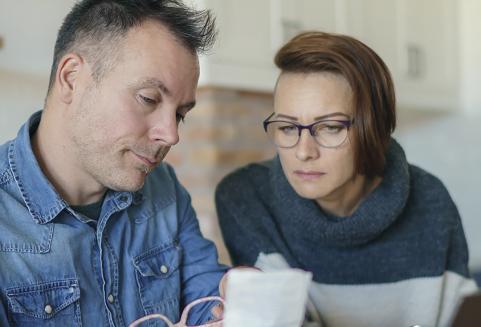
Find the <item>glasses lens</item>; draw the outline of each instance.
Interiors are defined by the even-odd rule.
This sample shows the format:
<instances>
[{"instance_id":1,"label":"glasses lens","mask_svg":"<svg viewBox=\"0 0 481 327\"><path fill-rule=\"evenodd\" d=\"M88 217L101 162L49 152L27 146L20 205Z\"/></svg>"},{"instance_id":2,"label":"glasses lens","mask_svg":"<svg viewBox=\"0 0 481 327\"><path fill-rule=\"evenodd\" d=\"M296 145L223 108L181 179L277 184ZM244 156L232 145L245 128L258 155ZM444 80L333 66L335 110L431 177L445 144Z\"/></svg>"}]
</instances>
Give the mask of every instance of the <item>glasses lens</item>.
<instances>
[{"instance_id":1,"label":"glasses lens","mask_svg":"<svg viewBox=\"0 0 481 327\"><path fill-rule=\"evenodd\" d=\"M299 135L297 126L293 124L286 122L270 122L267 127L267 133L270 138L276 146L283 147L291 147L297 144L298 139Z\"/></svg>"},{"instance_id":2,"label":"glasses lens","mask_svg":"<svg viewBox=\"0 0 481 327\"><path fill-rule=\"evenodd\" d=\"M312 128L314 136L318 144L325 147L336 147L341 145L347 138L348 130L346 126L340 122L336 121L323 121L316 124Z\"/></svg>"}]
</instances>

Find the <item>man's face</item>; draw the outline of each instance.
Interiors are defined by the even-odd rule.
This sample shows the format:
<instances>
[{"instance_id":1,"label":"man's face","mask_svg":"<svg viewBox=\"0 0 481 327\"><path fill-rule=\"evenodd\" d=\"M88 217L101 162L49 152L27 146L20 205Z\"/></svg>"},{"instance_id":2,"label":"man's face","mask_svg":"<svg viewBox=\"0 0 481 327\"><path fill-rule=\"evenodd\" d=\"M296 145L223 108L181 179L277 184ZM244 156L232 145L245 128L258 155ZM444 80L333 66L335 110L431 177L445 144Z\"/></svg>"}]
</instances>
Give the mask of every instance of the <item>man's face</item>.
<instances>
[{"instance_id":1,"label":"man's face","mask_svg":"<svg viewBox=\"0 0 481 327\"><path fill-rule=\"evenodd\" d=\"M199 72L197 56L180 44L166 28L155 22L148 21L128 32L120 51L119 60L114 62L113 69L106 72L99 82L94 81L90 74L79 78L72 103L65 115L65 121L68 125L70 142L76 161L77 178L82 178L84 182L95 182L101 186L120 191L135 191L142 187L146 175L161 162L171 147L178 142L178 123L194 105Z\"/></svg>"}]
</instances>

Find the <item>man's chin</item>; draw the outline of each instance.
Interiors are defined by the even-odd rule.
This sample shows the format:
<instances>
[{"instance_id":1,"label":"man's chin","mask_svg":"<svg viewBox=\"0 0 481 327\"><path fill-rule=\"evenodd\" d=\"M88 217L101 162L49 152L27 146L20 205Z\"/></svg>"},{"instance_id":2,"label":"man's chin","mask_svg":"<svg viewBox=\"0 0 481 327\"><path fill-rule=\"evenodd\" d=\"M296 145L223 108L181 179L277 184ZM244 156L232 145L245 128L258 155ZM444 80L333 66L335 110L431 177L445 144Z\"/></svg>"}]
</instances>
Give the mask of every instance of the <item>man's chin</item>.
<instances>
[{"instance_id":1,"label":"man's chin","mask_svg":"<svg viewBox=\"0 0 481 327\"><path fill-rule=\"evenodd\" d=\"M112 190L120 192L135 192L139 190L144 186L146 174L142 174L142 175L134 179L121 181L112 184L109 188Z\"/></svg>"}]
</instances>

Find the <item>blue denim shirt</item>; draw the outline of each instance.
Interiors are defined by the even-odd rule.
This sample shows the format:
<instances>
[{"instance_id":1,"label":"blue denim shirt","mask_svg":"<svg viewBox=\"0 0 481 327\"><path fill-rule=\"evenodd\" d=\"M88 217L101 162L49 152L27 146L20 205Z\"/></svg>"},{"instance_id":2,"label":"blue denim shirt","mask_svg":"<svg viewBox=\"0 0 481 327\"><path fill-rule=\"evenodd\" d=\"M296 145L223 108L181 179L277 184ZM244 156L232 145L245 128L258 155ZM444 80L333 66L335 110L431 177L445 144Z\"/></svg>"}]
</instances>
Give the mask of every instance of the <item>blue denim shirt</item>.
<instances>
[{"instance_id":1,"label":"blue denim shirt","mask_svg":"<svg viewBox=\"0 0 481 327\"><path fill-rule=\"evenodd\" d=\"M94 222L71 209L55 190L43 174L31 149L30 136L36 130L42 114L38 112L21 128L16 139L0 146L0 326L125 326L144 315L154 313L162 313L174 322L179 320L179 312L188 303L200 297L218 294L218 284L227 267L218 264L215 246L201 235L189 195L177 180L171 167L164 163L149 174L142 189L134 193L107 191L98 222ZM193 312L190 321L195 324L211 319L210 308L207 304ZM164 326L160 320L156 326Z\"/></svg>"}]
</instances>

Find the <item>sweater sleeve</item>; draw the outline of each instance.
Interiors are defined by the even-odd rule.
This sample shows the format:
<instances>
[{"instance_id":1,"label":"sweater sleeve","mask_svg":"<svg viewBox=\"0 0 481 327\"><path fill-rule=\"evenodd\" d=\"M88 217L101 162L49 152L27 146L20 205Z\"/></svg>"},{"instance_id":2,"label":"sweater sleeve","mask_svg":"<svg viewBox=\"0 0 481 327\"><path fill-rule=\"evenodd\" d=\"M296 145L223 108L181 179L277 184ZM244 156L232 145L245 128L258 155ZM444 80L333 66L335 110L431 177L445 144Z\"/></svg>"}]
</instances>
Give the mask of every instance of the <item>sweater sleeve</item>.
<instances>
[{"instance_id":1,"label":"sweater sleeve","mask_svg":"<svg viewBox=\"0 0 481 327\"><path fill-rule=\"evenodd\" d=\"M468 268L468 248L462 224L461 219L454 203L449 196L449 210L455 219L451 234L446 267L447 272L444 276L444 282L442 283L441 298L442 296L439 321L439 326L444 326L454 319L457 309L464 297L478 291L477 283L471 277Z\"/></svg>"},{"instance_id":2,"label":"sweater sleeve","mask_svg":"<svg viewBox=\"0 0 481 327\"><path fill-rule=\"evenodd\" d=\"M467 241L466 240L464 231L459 213L453 201L449 197L450 209L451 213L454 218L448 251L448 255L447 270L455 272L465 277L470 277L468 269L468 264L469 258Z\"/></svg>"},{"instance_id":3,"label":"sweater sleeve","mask_svg":"<svg viewBox=\"0 0 481 327\"><path fill-rule=\"evenodd\" d=\"M452 198L443 183L438 178L414 168L413 174L417 179L417 183L423 185L423 192L426 192L423 197L425 206L432 211L431 217L435 217L430 223L440 225L442 230L446 230L448 234L447 241L446 257L444 272L439 281L437 292L439 298L438 313L438 320L435 326L446 326L450 324L456 313L458 307L464 297L478 291L477 283L471 278L468 267L469 255L468 247L460 215L458 210Z\"/></svg>"}]
</instances>

